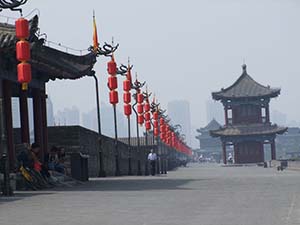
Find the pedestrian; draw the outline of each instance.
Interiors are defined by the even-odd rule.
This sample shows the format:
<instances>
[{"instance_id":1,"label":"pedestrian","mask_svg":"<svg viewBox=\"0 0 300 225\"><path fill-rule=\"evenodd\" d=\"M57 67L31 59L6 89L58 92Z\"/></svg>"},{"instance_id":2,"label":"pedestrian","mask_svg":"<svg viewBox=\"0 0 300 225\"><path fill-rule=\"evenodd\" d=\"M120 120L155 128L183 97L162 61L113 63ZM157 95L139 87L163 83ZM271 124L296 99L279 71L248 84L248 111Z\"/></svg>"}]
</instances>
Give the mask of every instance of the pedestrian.
<instances>
[{"instance_id":1,"label":"pedestrian","mask_svg":"<svg viewBox=\"0 0 300 225\"><path fill-rule=\"evenodd\" d=\"M151 175L153 176L155 175L156 167L156 163L157 157L156 152L155 154L152 148L150 152L148 155L148 159L150 162L151 171Z\"/></svg>"}]
</instances>

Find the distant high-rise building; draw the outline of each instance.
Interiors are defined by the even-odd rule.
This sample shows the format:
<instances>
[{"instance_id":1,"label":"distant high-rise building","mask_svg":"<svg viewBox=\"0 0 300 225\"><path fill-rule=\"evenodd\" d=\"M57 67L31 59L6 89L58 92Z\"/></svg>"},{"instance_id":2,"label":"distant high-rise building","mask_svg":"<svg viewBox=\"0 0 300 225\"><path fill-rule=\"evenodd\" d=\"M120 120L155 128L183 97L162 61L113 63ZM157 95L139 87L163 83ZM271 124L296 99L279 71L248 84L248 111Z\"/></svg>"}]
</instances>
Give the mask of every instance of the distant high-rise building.
<instances>
[{"instance_id":1,"label":"distant high-rise building","mask_svg":"<svg viewBox=\"0 0 300 225\"><path fill-rule=\"evenodd\" d=\"M207 100L206 103L207 122L208 123L212 121L214 119L218 121L222 124L224 124L224 111L222 105L218 103L215 101L211 100Z\"/></svg>"},{"instance_id":2,"label":"distant high-rise building","mask_svg":"<svg viewBox=\"0 0 300 225\"><path fill-rule=\"evenodd\" d=\"M103 134L112 137L114 136L114 128L113 111L112 107L107 105L103 103L102 102L100 107L101 117L101 129ZM86 128L96 131L98 131L97 113L96 108L95 108L90 111L85 113L82 113L82 125ZM117 115L118 135L119 137L123 137L127 135L127 127L125 124L124 116L121 112L117 110Z\"/></svg>"},{"instance_id":3,"label":"distant high-rise building","mask_svg":"<svg viewBox=\"0 0 300 225\"><path fill-rule=\"evenodd\" d=\"M71 108L66 108L62 111L58 111L55 117L55 120L58 125L79 125L80 123L80 113L78 108L74 106L70 109Z\"/></svg>"},{"instance_id":4,"label":"distant high-rise building","mask_svg":"<svg viewBox=\"0 0 300 225\"><path fill-rule=\"evenodd\" d=\"M182 135L183 133L186 137L186 141L188 145L191 145L191 124L190 107L189 102L185 100L176 100L168 103L168 115L169 115L171 119L171 123L174 125L176 124L180 124L182 128Z\"/></svg>"},{"instance_id":5,"label":"distant high-rise building","mask_svg":"<svg viewBox=\"0 0 300 225\"><path fill-rule=\"evenodd\" d=\"M283 126L287 125L287 115L279 111L275 110L273 110L271 114L271 118L273 121L275 123L279 125L285 125Z\"/></svg>"}]
</instances>

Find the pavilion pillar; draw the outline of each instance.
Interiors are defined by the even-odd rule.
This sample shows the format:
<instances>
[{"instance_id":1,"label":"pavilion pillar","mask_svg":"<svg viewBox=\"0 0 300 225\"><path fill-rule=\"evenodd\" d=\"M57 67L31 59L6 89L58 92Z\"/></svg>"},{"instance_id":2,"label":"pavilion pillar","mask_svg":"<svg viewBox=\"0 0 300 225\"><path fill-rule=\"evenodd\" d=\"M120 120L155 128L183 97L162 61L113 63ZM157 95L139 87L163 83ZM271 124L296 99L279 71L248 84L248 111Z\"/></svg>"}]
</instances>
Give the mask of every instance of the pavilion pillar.
<instances>
[{"instance_id":1,"label":"pavilion pillar","mask_svg":"<svg viewBox=\"0 0 300 225\"><path fill-rule=\"evenodd\" d=\"M237 142L235 145L234 143L234 163L237 164L239 160L238 153L239 155L239 151L238 144Z\"/></svg>"},{"instance_id":2,"label":"pavilion pillar","mask_svg":"<svg viewBox=\"0 0 300 225\"><path fill-rule=\"evenodd\" d=\"M27 91L22 90L21 86L20 88L20 95L19 100L20 110L20 114L21 132L21 139L22 143L29 143L30 145L30 140L29 121L28 106Z\"/></svg>"},{"instance_id":3,"label":"pavilion pillar","mask_svg":"<svg viewBox=\"0 0 300 225\"><path fill-rule=\"evenodd\" d=\"M266 123L269 123L270 121L270 115L269 104L267 104L265 108L266 116Z\"/></svg>"},{"instance_id":4,"label":"pavilion pillar","mask_svg":"<svg viewBox=\"0 0 300 225\"><path fill-rule=\"evenodd\" d=\"M9 166L10 170L13 170L15 166L15 153L13 137L13 130L12 111L12 105L11 101L12 95L11 91L12 89L12 85L11 81L5 80L3 80L3 93L4 107L5 119L5 123L7 134L7 144L8 150Z\"/></svg>"},{"instance_id":5,"label":"pavilion pillar","mask_svg":"<svg viewBox=\"0 0 300 225\"><path fill-rule=\"evenodd\" d=\"M276 160L276 149L275 144L275 140L274 138L271 142L271 158L272 160Z\"/></svg>"},{"instance_id":6,"label":"pavilion pillar","mask_svg":"<svg viewBox=\"0 0 300 225\"><path fill-rule=\"evenodd\" d=\"M42 100L41 91L38 89L33 88L33 107L34 125L34 137L35 143L37 143L40 147L40 158L43 162L45 150L44 152L44 149L43 134L42 130L43 132L42 126L43 128L42 111Z\"/></svg>"},{"instance_id":7,"label":"pavilion pillar","mask_svg":"<svg viewBox=\"0 0 300 225\"><path fill-rule=\"evenodd\" d=\"M7 142L7 132L6 125L5 120L6 122L6 116L4 108L5 108L4 101L3 81L1 78L0 81L0 157L2 157L2 153L3 154L8 152L7 147L8 149Z\"/></svg>"},{"instance_id":8,"label":"pavilion pillar","mask_svg":"<svg viewBox=\"0 0 300 225\"><path fill-rule=\"evenodd\" d=\"M226 164L227 164L227 159L226 154L227 156L226 151L226 143L224 140L222 143L223 158L223 163Z\"/></svg>"},{"instance_id":9,"label":"pavilion pillar","mask_svg":"<svg viewBox=\"0 0 300 225\"><path fill-rule=\"evenodd\" d=\"M46 101L47 95L46 97L45 88L42 92L41 96L41 100L42 120L42 133L43 139L44 153L47 153L48 151L47 147L48 145L48 138L47 121L47 106Z\"/></svg>"},{"instance_id":10,"label":"pavilion pillar","mask_svg":"<svg viewBox=\"0 0 300 225\"><path fill-rule=\"evenodd\" d=\"M225 125L228 126L228 107L226 106L224 107L225 115Z\"/></svg>"}]
</instances>

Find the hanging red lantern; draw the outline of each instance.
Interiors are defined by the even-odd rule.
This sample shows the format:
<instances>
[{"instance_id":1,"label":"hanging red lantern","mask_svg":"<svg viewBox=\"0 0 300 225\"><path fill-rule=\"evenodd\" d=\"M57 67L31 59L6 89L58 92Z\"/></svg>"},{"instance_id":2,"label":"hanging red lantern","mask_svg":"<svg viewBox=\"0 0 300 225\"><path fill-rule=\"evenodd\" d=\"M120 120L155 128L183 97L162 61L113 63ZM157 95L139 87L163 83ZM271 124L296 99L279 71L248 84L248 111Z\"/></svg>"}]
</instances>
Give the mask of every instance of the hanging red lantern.
<instances>
[{"instance_id":1,"label":"hanging red lantern","mask_svg":"<svg viewBox=\"0 0 300 225\"><path fill-rule=\"evenodd\" d=\"M151 122L150 121L146 121L145 126L145 127L148 132L151 128Z\"/></svg>"},{"instance_id":2,"label":"hanging red lantern","mask_svg":"<svg viewBox=\"0 0 300 225\"><path fill-rule=\"evenodd\" d=\"M18 61L26 61L30 60L30 46L29 42L25 40L26 41L18 41L16 45L16 57Z\"/></svg>"},{"instance_id":3,"label":"hanging red lantern","mask_svg":"<svg viewBox=\"0 0 300 225\"><path fill-rule=\"evenodd\" d=\"M130 80L124 80L123 83L123 89L125 92L129 92L131 89L131 84Z\"/></svg>"},{"instance_id":4,"label":"hanging red lantern","mask_svg":"<svg viewBox=\"0 0 300 225\"><path fill-rule=\"evenodd\" d=\"M138 124L142 125L144 123L144 119L143 115L138 115Z\"/></svg>"},{"instance_id":5,"label":"hanging red lantern","mask_svg":"<svg viewBox=\"0 0 300 225\"><path fill-rule=\"evenodd\" d=\"M143 109L143 104L138 104L137 107L137 111L140 115L141 114L144 112Z\"/></svg>"},{"instance_id":6,"label":"hanging red lantern","mask_svg":"<svg viewBox=\"0 0 300 225\"><path fill-rule=\"evenodd\" d=\"M143 103L144 99L144 97L142 93L137 93L137 102L139 103Z\"/></svg>"},{"instance_id":7,"label":"hanging red lantern","mask_svg":"<svg viewBox=\"0 0 300 225\"><path fill-rule=\"evenodd\" d=\"M31 65L28 63L19 63L17 67L18 77L18 82L21 83L29 83L31 80Z\"/></svg>"},{"instance_id":8,"label":"hanging red lantern","mask_svg":"<svg viewBox=\"0 0 300 225\"><path fill-rule=\"evenodd\" d=\"M111 58L111 62L110 60L107 64L107 70L110 75L116 75L117 71L117 65L115 61L113 55Z\"/></svg>"},{"instance_id":9,"label":"hanging red lantern","mask_svg":"<svg viewBox=\"0 0 300 225\"><path fill-rule=\"evenodd\" d=\"M109 76L108 81L108 86L110 90L118 89L117 88L118 86L117 81L117 77L115 76Z\"/></svg>"},{"instance_id":10,"label":"hanging red lantern","mask_svg":"<svg viewBox=\"0 0 300 225\"><path fill-rule=\"evenodd\" d=\"M130 104L125 104L124 107L124 113L126 116L130 116L132 113L132 108Z\"/></svg>"},{"instance_id":11,"label":"hanging red lantern","mask_svg":"<svg viewBox=\"0 0 300 225\"><path fill-rule=\"evenodd\" d=\"M109 92L109 99L110 103L114 105L118 103L118 92L114 90L113 90Z\"/></svg>"},{"instance_id":12,"label":"hanging red lantern","mask_svg":"<svg viewBox=\"0 0 300 225\"><path fill-rule=\"evenodd\" d=\"M29 32L29 23L27 19L23 18L20 18L15 21L16 35L17 39L26 39L28 38L30 33Z\"/></svg>"},{"instance_id":13,"label":"hanging red lantern","mask_svg":"<svg viewBox=\"0 0 300 225\"><path fill-rule=\"evenodd\" d=\"M150 106L149 102L146 102L144 106L144 111L146 112L150 111Z\"/></svg>"},{"instance_id":14,"label":"hanging red lantern","mask_svg":"<svg viewBox=\"0 0 300 225\"><path fill-rule=\"evenodd\" d=\"M162 118L160 118L160 125L164 125L164 119Z\"/></svg>"},{"instance_id":15,"label":"hanging red lantern","mask_svg":"<svg viewBox=\"0 0 300 225\"><path fill-rule=\"evenodd\" d=\"M144 115L146 121L150 121L151 117L150 112L146 112Z\"/></svg>"},{"instance_id":16,"label":"hanging red lantern","mask_svg":"<svg viewBox=\"0 0 300 225\"><path fill-rule=\"evenodd\" d=\"M159 112L155 111L153 113L153 118L154 120L158 120L158 113Z\"/></svg>"},{"instance_id":17,"label":"hanging red lantern","mask_svg":"<svg viewBox=\"0 0 300 225\"><path fill-rule=\"evenodd\" d=\"M157 137L159 133L159 129L158 128L154 128L154 136Z\"/></svg>"},{"instance_id":18,"label":"hanging red lantern","mask_svg":"<svg viewBox=\"0 0 300 225\"><path fill-rule=\"evenodd\" d=\"M158 128L159 125L157 120L154 120L153 124L154 122L153 126L154 124L154 128Z\"/></svg>"},{"instance_id":19,"label":"hanging red lantern","mask_svg":"<svg viewBox=\"0 0 300 225\"><path fill-rule=\"evenodd\" d=\"M129 103L131 102L131 96L130 92L124 92L123 95L123 99L124 103L128 104Z\"/></svg>"}]
</instances>

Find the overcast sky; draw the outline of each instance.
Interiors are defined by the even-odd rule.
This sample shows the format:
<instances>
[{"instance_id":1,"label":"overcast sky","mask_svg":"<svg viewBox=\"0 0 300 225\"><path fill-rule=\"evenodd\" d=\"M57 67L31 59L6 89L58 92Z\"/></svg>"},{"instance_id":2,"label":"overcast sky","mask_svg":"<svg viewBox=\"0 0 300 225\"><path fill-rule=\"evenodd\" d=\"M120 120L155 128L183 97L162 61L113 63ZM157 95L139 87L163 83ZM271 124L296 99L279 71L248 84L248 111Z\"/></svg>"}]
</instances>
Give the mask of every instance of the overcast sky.
<instances>
[{"instance_id":1,"label":"overcast sky","mask_svg":"<svg viewBox=\"0 0 300 225\"><path fill-rule=\"evenodd\" d=\"M205 125L206 121L205 101L211 97L211 92L231 85L241 74L241 66L245 60L249 73L254 79L263 84L282 88L282 93L280 97L272 101L272 108L287 114L289 119L299 121L300 110L298 106L300 97L300 33L299 29L300 13L300 2L296 0L206 0L153 0L149 1L133 0L115 0L107 1L95 0L73 1L51 0L29 0L24 9L25 15L35 8L40 10L40 27L42 32L46 33L49 41L58 42L77 49L87 49L92 43L92 12L95 8L98 30L99 42L110 41L113 35L120 47L116 54L117 62L126 63L129 55L140 79L147 81L150 90L156 94L163 107L167 107L168 100L185 99L191 103L192 125L198 127ZM94 84L92 78L84 78L76 81L67 81L49 82L47 90L53 101L55 111L74 105L80 108L83 113L95 107L94 90ZM108 102L106 82L107 78L106 69L107 58L100 57L95 67L101 83L101 98L102 102ZM18 17L18 13L9 13L5 11L0 15L11 15Z\"/></svg>"}]
</instances>

